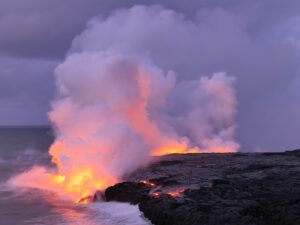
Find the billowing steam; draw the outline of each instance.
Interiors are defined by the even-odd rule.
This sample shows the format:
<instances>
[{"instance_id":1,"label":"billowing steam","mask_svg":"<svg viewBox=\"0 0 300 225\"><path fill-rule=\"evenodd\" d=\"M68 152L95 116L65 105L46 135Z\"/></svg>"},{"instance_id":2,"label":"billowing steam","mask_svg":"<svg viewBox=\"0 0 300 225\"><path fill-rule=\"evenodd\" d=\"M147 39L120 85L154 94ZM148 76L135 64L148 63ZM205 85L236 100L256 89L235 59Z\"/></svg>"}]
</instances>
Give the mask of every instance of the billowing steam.
<instances>
[{"instance_id":1,"label":"billowing steam","mask_svg":"<svg viewBox=\"0 0 300 225\"><path fill-rule=\"evenodd\" d=\"M49 150L57 169L57 174L50 174L41 168L37 168L14 179L14 184L21 180L31 186L57 190L72 194L77 198L90 194L97 189L102 189L120 180L124 174L132 171L148 162L151 155L158 155L170 153L205 152L234 152L240 147L234 140L235 125L234 120L237 104L234 87L235 79L222 72L207 76L196 74L192 76L167 66L172 65L173 53L173 48L183 48L182 43L197 40L199 26L192 21L187 21L178 13L158 7L137 6L131 9L117 11L105 20L96 19L89 23L88 28L74 40L72 47L64 62L57 67L55 73L58 90L58 96L49 115L56 131L56 141ZM160 58L157 53L161 51L168 56L166 63L159 63ZM182 55L182 65L189 60L189 55ZM36 176L44 177L40 184ZM167 40L164 35L172 38Z\"/></svg>"}]
</instances>

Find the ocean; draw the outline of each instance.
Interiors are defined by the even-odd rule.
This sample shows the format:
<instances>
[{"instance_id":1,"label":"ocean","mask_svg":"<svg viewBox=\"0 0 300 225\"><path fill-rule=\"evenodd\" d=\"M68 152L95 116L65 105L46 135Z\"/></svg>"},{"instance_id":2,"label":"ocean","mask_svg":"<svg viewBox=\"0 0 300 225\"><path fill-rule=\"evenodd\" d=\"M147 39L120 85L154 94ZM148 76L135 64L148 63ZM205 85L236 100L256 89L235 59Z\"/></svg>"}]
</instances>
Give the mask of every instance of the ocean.
<instances>
[{"instance_id":1,"label":"ocean","mask_svg":"<svg viewBox=\"0 0 300 225\"><path fill-rule=\"evenodd\" d=\"M51 166L48 149L53 141L53 134L50 128L46 127L0 127L0 225L69 225L149 225L150 223L143 218L137 206L131 205L125 203L105 202L92 203L85 205L77 204L69 200L64 199L51 192L37 189L28 189L13 188L7 185L7 180L16 175L29 169L35 165Z\"/></svg>"}]
</instances>

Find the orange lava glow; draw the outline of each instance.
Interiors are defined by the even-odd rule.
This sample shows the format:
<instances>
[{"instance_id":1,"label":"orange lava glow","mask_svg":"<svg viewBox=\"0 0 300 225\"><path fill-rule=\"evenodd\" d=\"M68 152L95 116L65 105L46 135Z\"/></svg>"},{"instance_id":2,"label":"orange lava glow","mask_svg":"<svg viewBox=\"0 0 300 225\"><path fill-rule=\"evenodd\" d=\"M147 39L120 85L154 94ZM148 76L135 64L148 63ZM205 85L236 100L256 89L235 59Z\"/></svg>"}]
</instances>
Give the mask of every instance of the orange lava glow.
<instances>
[{"instance_id":1,"label":"orange lava glow","mask_svg":"<svg viewBox=\"0 0 300 225\"><path fill-rule=\"evenodd\" d=\"M114 179L108 180L103 180L96 175L96 171L91 170L93 169L87 169L89 170L84 170L64 175L54 175L53 179L54 181L57 185L61 192L65 193L75 198L77 203L86 203L90 202L90 196L91 196L98 190L102 190L106 188L106 187L114 184L118 181ZM65 177L65 179L61 178Z\"/></svg>"},{"instance_id":2,"label":"orange lava glow","mask_svg":"<svg viewBox=\"0 0 300 225\"><path fill-rule=\"evenodd\" d=\"M160 147L154 150L152 153L153 156L160 156L170 154L180 154L199 153L231 153L236 151L230 146L226 147L227 146L218 147L214 147L210 149L205 150L203 149L199 149L198 147L194 147L190 148L188 142L189 141L178 142L180 141L172 140L168 140Z\"/></svg>"},{"instance_id":3,"label":"orange lava glow","mask_svg":"<svg viewBox=\"0 0 300 225\"><path fill-rule=\"evenodd\" d=\"M175 191L169 192L167 194L175 198L178 197L182 196L185 190L186 189L181 188L181 189Z\"/></svg>"},{"instance_id":4,"label":"orange lava glow","mask_svg":"<svg viewBox=\"0 0 300 225\"><path fill-rule=\"evenodd\" d=\"M184 142L183 144L177 143L172 144L168 144L162 147L155 150L153 154L153 156L160 156L170 154L180 154L195 153L199 153L199 149L197 148L188 148L186 144Z\"/></svg>"},{"instance_id":5,"label":"orange lava glow","mask_svg":"<svg viewBox=\"0 0 300 225\"><path fill-rule=\"evenodd\" d=\"M153 192L152 195L153 197L158 198L161 196L161 192Z\"/></svg>"},{"instance_id":6,"label":"orange lava glow","mask_svg":"<svg viewBox=\"0 0 300 225\"><path fill-rule=\"evenodd\" d=\"M93 163L90 158L84 159L81 154L77 155L79 151L76 149L71 150L59 141L57 141L50 147L50 153L52 157L52 162L57 166L57 173L50 172L42 167L35 167L30 171L19 176L15 181L20 185L27 183L29 187L47 189L71 197L76 203L86 204L91 201L91 196L93 196L96 191L103 190L109 186L113 185L119 181L118 177L111 173L109 169L106 168L105 164L97 161ZM162 155L174 153L198 153L199 151L197 148L189 149L187 143L174 140L166 142L162 147L152 152L153 155ZM166 193L173 197L179 197L184 192L184 188L177 191ZM138 182L154 187L157 185L156 184L147 180L141 180ZM64 157L68 157L72 158L72 163L66 167L64 164ZM214 152L229 152L229 149L219 148L221 149L214 149ZM152 196L159 197L161 193L155 192ZM92 147L89 153L93 153ZM73 162L78 162L78 164L73 164ZM28 179L29 176L32 179Z\"/></svg>"},{"instance_id":7,"label":"orange lava glow","mask_svg":"<svg viewBox=\"0 0 300 225\"><path fill-rule=\"evenodd\" d=\"M91 198L97 190L103 190L107 187L112 185L118 182L118 179L111 174L108 173L102 165L101 162L93 163L80 157L82 155L76 155L76 149L72 152L61 143L56 141L50 148L50 153L52 156L52 160L56 165L58 173L57 174L45 172L43 172L47 174L44 179L39 181L40 183L36 185L37 187L51 190L69 196L77 202L80 203L85 204L91 201ZM64 154L79 162L76 166L72 164L65 168L62 155Z\"/></svg>"},{"instance_id":8,"label":"orange lava glow","mask_svg":"<svg viewBox=\"0 0 300 225\"><path fill-rule=\"evenodd\" d=\"M24 184L29 187L43 189L56 192L61 195L63 195L72 199L77 203L86 204L92 201L92 197L97 190L103 190L107 187L113 185L119 181L113 177L107 175L105 176L100 174L97 168L81 168L79 165L78 168L73 170L68 173L63 173L61 172L56 174L48 171L46 168L37 166L28 171L21 174L10 180L10 183L15 186L23 186Z\"/></svg>"},{"instance_id":9,"label":"orange lava glow","mask_svg":"<svg viewBox=\"0 0 300 225\"><path fill-rule=\"evenodd\" d=\"M52 160L56 165L59 172L56 174L48 173L43 180L43 183L35 186L36 187L41 188L40 187L52 190L71 196L77 203L86 204L90 202L90 197L98 190L103 190L107 187L113 185L118 182L118 179L114 177L106 171L103 172L101 167L97 167L92 163L87 162L83 164L83 163L77 165L69 171L64 171L63 163L58 156L63 153L68 153L68 149L66 149L60 143L56 143L51 148L50 152L53 157ZM178 154L189 153L198 153L200 149L196 148L189 149L187 143L180 143L175 140L167 142L167 143L153 152L152 154L157 156L174 153ZM184 188L180 190L166 193L173 197L179 197L184 192ZM155 183L145 180L140 180L139 182L155 187ZM228 149L219 148L213 152L228 152ZM160 193L155 192L152 196L159 197ZM71 157L77 157L75 154L75 156L71 155Z\"/></svg>"},{"instance_id":10,"label":"orange lava glow","mask_svg":"<svg viewBox=\"0 0 300 225\"><path fill-rule=\"evenodd\" d=\"M78 200L77 202L80 204L87 204L93 201L93 196L86 196L88 197L84 197Z\"/></svg>"},{"instance_id":11,"label":"orange lava glow","mask_svg":"<svg viewBox=\"0 0 300 225\"><path fill-rule=\"evenodd\" d=\"M38 183L31 184L30 186L36 188L41 188L46 189L70 196L75 202L85 204L91 202L92 198L96 190L102 190L111 185L115 184L118 181L114 179L108 180L102 180L93 173L92 169L88 170L84 170L64 175L60 174L55 174L44 172L39 173L39 176L43 176L43 179L39 179ZM29 173L28 175L32 177ZM26 177L23 178L26 179Z\"/></svg>"},{"instance_id":12,"label":"orange lava glow","mask_svg":"<svg viewBox=\"0 0 300 225\"><path fill-rule=\"evenodd\" d=\"M153 187L157 185L156 184L152 182L145 180L140 180L139 183L142 183Z\"/></svg>"}]
</instances>

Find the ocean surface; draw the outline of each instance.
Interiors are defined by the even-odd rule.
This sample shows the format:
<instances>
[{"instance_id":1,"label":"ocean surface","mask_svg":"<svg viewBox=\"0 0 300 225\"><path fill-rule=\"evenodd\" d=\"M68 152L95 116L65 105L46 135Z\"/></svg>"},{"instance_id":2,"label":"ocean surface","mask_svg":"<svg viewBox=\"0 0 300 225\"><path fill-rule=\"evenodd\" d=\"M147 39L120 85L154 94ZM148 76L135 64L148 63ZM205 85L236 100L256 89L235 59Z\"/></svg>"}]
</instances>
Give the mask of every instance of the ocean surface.
<instances>
[{"instance_id":1,"label":"ocean surface","mask_svg":"<svg viewBox=\"0 0 300 225\"><path fill-rule=\"evenodd\" d=\"M27 189L13 188L6 185L8 179L24 171L29 169L34 165L38 165L51 166L50 159L47 151L53 140L53 135L51 129L46 127L0 127L0 225L61 225L147 225L151 224L144 219L139 211L137 206L121 203L109 202L92 203L87 205L77 204L57 196L55 193L37 189Z\"/></svg>"}]
</instances>

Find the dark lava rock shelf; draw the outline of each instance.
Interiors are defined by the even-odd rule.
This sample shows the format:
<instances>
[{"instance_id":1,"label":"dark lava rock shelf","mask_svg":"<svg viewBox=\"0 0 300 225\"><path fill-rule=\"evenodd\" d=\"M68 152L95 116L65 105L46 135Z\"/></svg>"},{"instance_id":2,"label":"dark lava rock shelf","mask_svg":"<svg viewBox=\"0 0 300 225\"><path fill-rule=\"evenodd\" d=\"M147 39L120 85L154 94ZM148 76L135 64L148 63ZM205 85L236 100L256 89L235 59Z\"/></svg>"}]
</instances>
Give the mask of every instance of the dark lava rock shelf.
<instances>
[{"instance_id":1,"label":"dark lava rock shelf","mask_svg":"<svg viewBox=\"0 0 300 225\"><path fill-rule=\"evenodd\" d=\"M114 201L129 202L133 204L138 204L139 208L154 225L300 225L300 150L281 153L243 153L221 154L179 154L163 156L145 168L140 169L126 177L127 182L120 183L106 189L104 196L107 201Z\"/></svg>"}]
</instances>

